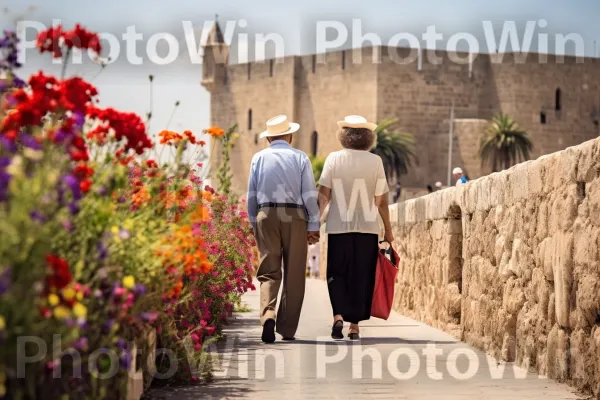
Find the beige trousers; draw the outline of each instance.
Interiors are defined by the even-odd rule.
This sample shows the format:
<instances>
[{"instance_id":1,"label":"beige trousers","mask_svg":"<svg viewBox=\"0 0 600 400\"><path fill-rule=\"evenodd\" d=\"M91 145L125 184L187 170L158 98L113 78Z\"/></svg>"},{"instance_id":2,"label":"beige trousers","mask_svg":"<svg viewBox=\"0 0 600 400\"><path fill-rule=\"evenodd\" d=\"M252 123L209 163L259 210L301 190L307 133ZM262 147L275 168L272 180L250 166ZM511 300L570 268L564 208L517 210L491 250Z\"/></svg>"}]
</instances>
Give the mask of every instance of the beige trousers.
<instances>
[{"instance_id":1,"label":"beige trousers","mask_svg":"<svg viewBox=\"0 0 600 400\"><path fill-rule=\"evenodd\" d=\"M266 208L259 211L257 218L257 228L256 237L260 255L260 262L257 277L260 283L261 325L268 319L276 319L276 331L284 337L293 337L297 329L305 292L305 277L307 253L307 220L303 209ZM281 302L276 314L277 298L283 278L283 288Z\"/></svg>"}]
</instances>

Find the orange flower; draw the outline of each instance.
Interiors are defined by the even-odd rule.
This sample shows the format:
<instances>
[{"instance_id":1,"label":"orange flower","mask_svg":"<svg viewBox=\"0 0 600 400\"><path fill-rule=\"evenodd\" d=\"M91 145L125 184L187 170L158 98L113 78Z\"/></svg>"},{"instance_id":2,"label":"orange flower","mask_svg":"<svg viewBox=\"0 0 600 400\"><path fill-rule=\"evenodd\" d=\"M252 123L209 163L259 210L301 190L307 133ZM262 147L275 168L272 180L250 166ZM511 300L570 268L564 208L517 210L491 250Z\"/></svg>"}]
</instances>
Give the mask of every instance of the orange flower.
<instances>
[{"instance_id":1,"label":"orange flower","mask_svg":"<svg viewBox=\"0 0 600 400\"><path fill-rule=\"evenodd\" d=\"M191 216L191 220L194 222L206 222L210 220L210 214L208 208L198 204L194 212Z\"/></svg>"},{"instance_id":2,"label":"orange flower","mask_svg":"<svg viewBox=\"0 0 600 400\"><path fill-rule=\"evenodd\" d=\"M184 137L175 132L166 130L161 131L158 135L161 139L160 140L160 144L175 145L179 143L183 138Z\"/></svg>"},{"instance_id":3,"label":"orange flower","mask_svg":"<svg viewBox=\"0 0 600 400\"><path fill-rule=\"evenodd\" d=\"M140 207L143 204L147 202L151 199L151 197L146 187L141 187L137 192L132 195L132 202L136 207Z\"/></svg>"},{"instance_id":4,"label":"orange flower","mask_svg":"<svg viewBox=\"0 0 600 400\"><path fill-rule=\"evenodd\" d=\"M211 202L213 198L212 192L206 191L205 190L201 192L202 199L208 202Z\"/></svg>"},{"instance_id":5,"label":"orange flower","mask_svg":"<svg viewBox=\"0 0 600 400\"><path fill-rule=\"evenodd\" d=\"M225 131L221 128L214 126L202 131L205 133L216 138L223 136L225 133Z\"/></svg>"}]
</instances>

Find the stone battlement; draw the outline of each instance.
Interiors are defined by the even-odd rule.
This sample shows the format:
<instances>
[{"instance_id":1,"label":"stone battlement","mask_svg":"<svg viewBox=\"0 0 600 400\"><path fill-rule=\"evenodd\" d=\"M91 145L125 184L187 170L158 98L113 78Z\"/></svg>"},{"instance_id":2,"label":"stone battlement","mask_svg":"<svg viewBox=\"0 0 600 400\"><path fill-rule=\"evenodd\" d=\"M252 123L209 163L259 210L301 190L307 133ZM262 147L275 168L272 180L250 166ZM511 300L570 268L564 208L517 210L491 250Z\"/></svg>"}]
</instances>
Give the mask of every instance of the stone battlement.
<instances>
[{"instance_id":1,"label":"stone battlement","mask_svg":"<svg viewBox=\"0 0 600 400\"><path fill-rule=\"evenodd\" d=\"M501 359L526 366L542 374L600 396L600 183L600 138L473 181L461 187L447 189L391 207L398 251L402 260L394 304L397 311L439 327Z\"/></svg>"}]
</instances>

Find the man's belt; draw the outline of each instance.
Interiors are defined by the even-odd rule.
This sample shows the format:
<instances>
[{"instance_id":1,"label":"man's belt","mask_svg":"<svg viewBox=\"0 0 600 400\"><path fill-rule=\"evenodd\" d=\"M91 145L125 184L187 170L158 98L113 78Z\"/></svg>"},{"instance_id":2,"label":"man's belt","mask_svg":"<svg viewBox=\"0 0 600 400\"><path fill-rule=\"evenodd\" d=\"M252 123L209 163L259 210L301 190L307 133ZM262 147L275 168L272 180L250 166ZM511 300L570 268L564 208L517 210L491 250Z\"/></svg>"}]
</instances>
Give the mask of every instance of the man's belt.
<instances>
[{"instance_id":1,"label":"man's belt","mask_svg":"<svg viewBox=\"0 0 600 400\"><path fill-rule=\"evenodd\" d=\"M303 209L305 205L300 205L293 203L273 203L269 202L271 203L262 203L258 205L258 209L269 208L284 208L299 209Z\"/></svg>"}]
</instances>

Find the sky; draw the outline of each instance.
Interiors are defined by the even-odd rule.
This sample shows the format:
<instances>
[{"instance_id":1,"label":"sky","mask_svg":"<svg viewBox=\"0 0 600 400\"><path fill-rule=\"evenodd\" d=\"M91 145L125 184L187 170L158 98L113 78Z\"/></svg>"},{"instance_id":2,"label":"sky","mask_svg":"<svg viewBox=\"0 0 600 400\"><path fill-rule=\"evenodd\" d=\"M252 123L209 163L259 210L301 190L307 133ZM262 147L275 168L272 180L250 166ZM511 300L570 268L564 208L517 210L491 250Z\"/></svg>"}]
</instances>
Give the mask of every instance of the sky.
<instances>
[{"instance_id":1,"label":"sky","mask_svg":"<svg viewBox=\"0 0 600 400\"><path fill-rule=\"evenodd\" d=\"M60 19L66 29L79 22L92 31L109 33L119 38L131 27L144 36L135 49L140 56L147 55L146 46L151 36L158 33L170 33L179 44L179 57L167 65L156 65L145 56L141 65L131 65L126 56L126 42L121 40L119 58L103 69L84 58L84 65L68 65L67 75L79 74L93 81L100 91L101 104L144 115L152 108L153 116L149 131L154 134L166 128L176 101L181 102L169 127L175 130L189 129L198 133L210 125L210 95L200 84L202 66L191 61L186 40L200 40L202 33L217 14L223 28L229 20L236 29L232 31L232 61L237 62L237 49L253 49L255 34L277 34L283 39L285 55L314 53L317 48L317 25L327 21L345 25L352 38L352 20L361 21L363 34L369 32L377 34L384 43L398 33L408 32L420 37L431 25L447 39L458 32L471 34L478 39L486 53L483 21L491 21L499 36L505 21L514 21L522 36L528 21L546 20L542 30L538 23L532 50L537 49L536 33L565 34L576 33L583 38L585 45L584 54L591 57L599 53L594 41L600 42L600 0L573 0L569 2L541 0L506 0L499 2L476 0L371 0L367 2L352 0L303 0L299 1L229 0L210 1L202 0L109 0L97 1L75 0L0 0L0 8L5 9L0 18L1 28L13 28L17 19L50 25L53 19ZM61 66L50 63L47 56L42 57L32 49L25 53L25 65L20 73L23 78L40 69L59 75ZM148 74L154 76L153 101L150 105ZM166 56L168 50L163 40L157 47L159 55ZM36 30L29 27L23 39L32 41ZM348 40L341 48L358 47ZM554 41L550 39L549 52L554 52ZM184 20L192 29L186 32L183 27ZM267 56L272 54L273 48L267 46ZM567 48L566 53L575 52L574 48Z\"/></svg>"}]
</instances>

